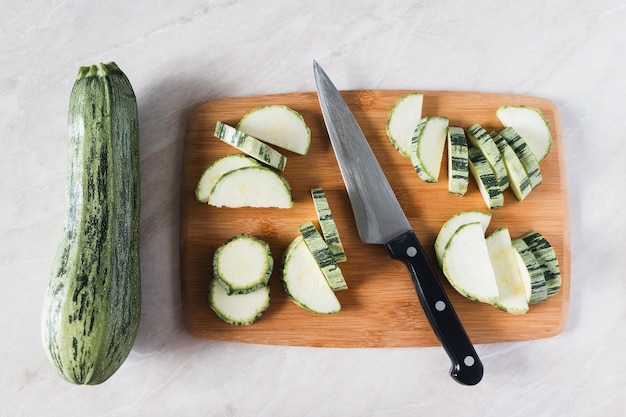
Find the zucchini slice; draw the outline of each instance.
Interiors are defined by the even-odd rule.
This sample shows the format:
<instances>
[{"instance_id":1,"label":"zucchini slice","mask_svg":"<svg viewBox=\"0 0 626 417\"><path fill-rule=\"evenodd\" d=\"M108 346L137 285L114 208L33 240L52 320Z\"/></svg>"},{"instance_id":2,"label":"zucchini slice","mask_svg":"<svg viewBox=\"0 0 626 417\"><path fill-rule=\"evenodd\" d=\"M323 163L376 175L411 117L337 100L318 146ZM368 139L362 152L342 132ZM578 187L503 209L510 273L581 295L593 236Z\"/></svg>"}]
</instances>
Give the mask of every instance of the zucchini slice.
<instances>
[{"instance_id":1,"label":"zucchini slice","mask_svg":"<svg viewBox=\"0 0 626 417\"><path fill-rule=\"evenodd\" d=\"M522 279L516 257L516 253L513 247L508 228L499 228L490 234L486 239L486 243L498 290L498 297L492 305L508 313L515 314L525 314L528 310L528 305L526 291L524 283Z\"/></svg>"},{"instance_id":2,"label":"zucchini slice","mask_svg":"<svg viewBox=\"0 0 626 417\"><path fill-rule=\"evenodd\" d=\"M329 286L334 290L344 290L348 288L341 270L338 265L334 255L330 248L312 222L308 222L299 226L300 232L304 239L306 245L310 251L328 282Z\"/></svg>"},{"instance_id":3,"label":"zucchini slice","mask_svg":"<svg viewBox=\"0 0 626 417\"><path fill-rule=\"evenodd\" d=\"M492 217L491 213L476 210L457 213L447 220L441 228L435 241L435 249L437 261L442 268L443 264L443 258L446 247L450 239L461 226L471 223L480 223L483 229L483 233L486 231L490 223Z\"/></svg>"},{"instance_id":4,"label":"zucchini slice","mask_svg":"<svg viewBox=\"0 0 626 417\"><path fill-rule=\"evenodd\" d=\"M443 271L450 284L462 295L472 300L492 304L498 300L499 293L484 234L483 226L478 222L461 225L447 242L443 258Z\"/></svg>"},{"instance_id":5,"label":"zucchini slice","mask_svg":"<svg viewBox=\"0 0 626 417\"><path fill-rule=\"evenodd\" d=\"M552 144L552 138L547 120L543 114L539 109L522 105L505 105L496 110L496 115L504 127L512 127L526 142L539 163L543 161L549 152Z\"/></svg>"},{"instance_id":6,"label":"zucchini slice","mask_svg":"<svg viewBox=\"0 0 626 417\"><path fill-rule=\"evenodd\" d=\"M253 324L267 310L270 305L270 286L265 286L260 288L255 291L244 294L237 294L229 295L223 286L215 279L211 279L209 285L209 305L219 318L230 324L244 326Z\"/></svg>"},{"instance_id":7,"label":"zucchini slice","mask_svg":"<svg viewBox=\"0 0 626 417\"><path fill-rule=\"evenodd\" d=\"M268 165L281 171L284 171L288 159L283 155L258 139L219 121L217 121L214 133L215 137L256 159Z\"/></svg>"},{"instance_id":8,"label":"zucchini slice","mask_svg":"<svg viewBox=\"0 0 626 417\"><path fill-rule=\"evenodd\" d=\"M439 116L429 116L421 119L414 131L411 143L411 150L410 155L413 166L420 178L426 182L433 183L438 181L448 128L449 121L447 117Z\"/></svg>"},{"instance_id":9,"label":"zucchini slice","mask_svg":"<svg viewBox=\"0 0 626 417\"><path fill-rule=\"evenodd\" d=\"M507 141L503 138L501 134L494 132L490 132L490 133L500 152L506 169L511 189L518 200L519 201L523 201L528 195L532 189L529 178L523 165L514 151L510 146Z\"/></svg>"},{"instance_id":10,"label":"zucchini slice","mask_svg":"<svg viewBox=\"0 0 626 417\"><path fill-rule=\"evenodd\" d=\"M500 131L500 135L504 138L517 155L525 170L530 182L531 186L533 189L540 185L542 181L542 176L539 165L539 162L530 148L522 137L511 127L507 127Z\"/></svg>"},{"instance_id":11,"label":"zucchini slice","mask_svg":"<svg viewBox=\"0 0 626 417\"><path fill-rule=\"evenodd\" d=\"M244 207L265 207L288 208L293 207L293 200L290 186L286 179L278 173L264 166L250 166L236 169L228 172L220 177L213 187L208 199L208 204L219 207L229 207L233 208Z\"/></svg>"},{"instance_id":12,"label":"zucchini slice","mask_svg":"<svg viewBox=\"0 0 626 417\"><path fill-rule=\"evenodd\" d=\"M321 188L315 188L310 190L323 236L325 241L334 255L336 262L345 262L347 259L342 242L339 235L338 230L331 211L324 190Z\"/></svg>"},{"instance_id":13,"label":"zucchini slice","mask_svg":"<svg viewBox=\"0 0 626 417\"><path fill-rule=\"evenodd\" d=\"M533 304L547 300L547 287L543 270L532 251L523 239L513 239L512 244L516 252L518 263L523 281L524 281L528 304Z\"/></svg>"},{"instance_id":14,"label":"zucchini slice","mask_svg":"<svg viewBox=\"0 0 626 417\"><path fill-rule=\"evenodd\" d=\"M324 314L333 314L341 311L341 305L334 292L329 285L318 264L304 241L303 236L299 235L290 243L283 256L283 266L281 280L284 291L293 302L300 307L315 313Z\"/></svg>"},{"instance_id":15,"label":"zucchini slice","mask_svg":"<svg viewBox=\"0 0 626 417\"><path fill-rule=\"evenodd\" d=\"M502 207L504 203L504 197L500 186L492 168L483 154L477 147L472 147L468 149L469 165L469 169L476 181L480 192L486 205L490 209Z\"/></svg>"},{"instance_id":16,"label":"zucchini slice","mask_svg":"<svg viewBox=\"0 0 626 417\"><path fill-rule=\"evenodd\" d=\"M414 92L403 96L395 104L390 113L386 126L387 135L391 142L401 155L409 157L411 153L411 141L416 127L422 118L423 94L418 92Z\"/></svg>"},{"instance_id":17,"label":"zucchini slice","mask_svg":"<svg viewBox=\"0 0 626 417\"><path fill-rule=\"evenodd\" d=\"M560 290L562 284L562 280L558 261L555 250L544 236L540 233L535 231L531 231L520 237L528 246L532 251L543 270L547 288L547 296L549 297L557 294Z\"/></svg>"},{"instance_id":18,"label":"zucchini slice","mask_svg":"<svg viewBox=\"0 0 626 417\"><path fill-rule=\"evenodd\" d=\"M273 269L273 260L270 250L269 244L253 236L246 234L240 234L228 240L215 251L213 261L214 278L223 285L228 294L243 294L251 292L267 285Z\"/></svg>"},{"instance_id":19,"label":"zucchini slice","mask_svg":"<svg viewBox=\"0 0 626 417\"><path fill-rule=\"evenodd\" d=\"M480 150L493 170L497 183L503 191L509 186L509 182L507 172L500 151L489 133L479 124L475 124L467 130L467 135L469 140L474 146Z\"/></svg>"},{"instance_id":20,"label":"zucchini slice","mask_svg":"<svg viewBox=\"0 0 626 417\"><path fill-rule=\"evenodd\" d=\"M213 187L219 178L226 173L238 168L253 166L260 166L260 164L255 160L242 154L231 154L217 160L207 167L207 168L203 173L198 183L196 190L196 197L199 202L208 202L209 196Z\"/></svg>"},{"instance_id":21,"label":"zucchini slice","mask_svg":"<svg viewBox=\"0 0 626 417\"><path fill-rule=\"evenodd\" d=\"M248 112L240 121L235 128L262 141L285 149L301 155L306 155L309 150L311 138L311 132L304 119L300 113L284 105L264 105L255 108Z\"/></svg>"},{"instance_id":22,"label":"zucchini slice","mask_svg":"<svg viewBox=\"0 0 626 417\"><path fill-rule=\"evenodd\" d=\"M464 130L459 127L449 127L447 137L448 163L448 189L450 193L461 196L465 194L468 188L469 178L468 155L468 148L467 139Z\"/></svg>"}]
</instances>

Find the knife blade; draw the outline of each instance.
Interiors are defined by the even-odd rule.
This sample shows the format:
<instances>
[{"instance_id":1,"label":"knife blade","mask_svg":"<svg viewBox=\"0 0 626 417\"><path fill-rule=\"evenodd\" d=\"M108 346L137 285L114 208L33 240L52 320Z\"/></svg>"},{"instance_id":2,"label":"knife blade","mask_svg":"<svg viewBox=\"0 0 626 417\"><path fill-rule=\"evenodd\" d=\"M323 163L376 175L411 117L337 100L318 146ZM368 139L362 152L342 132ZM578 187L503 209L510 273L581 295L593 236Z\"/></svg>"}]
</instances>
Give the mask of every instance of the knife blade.
<instances>
[{"instance_id":1,"label":"knife blade","mask_svg":"<svg viewBox=\"0 0 626 417\"><path fill-rule=\"evenodd\" d=\"M314 73L321 110L353 211L360 239L365 243L384 244L392 258L403 262L407 267L424 311L434 332L451 360L450 376L463 385L476 385L483 377L483 366L455 311L428 260L386 177L357 121L340 93L318 63L313 61Z\"/></svg>"}]
</instances>

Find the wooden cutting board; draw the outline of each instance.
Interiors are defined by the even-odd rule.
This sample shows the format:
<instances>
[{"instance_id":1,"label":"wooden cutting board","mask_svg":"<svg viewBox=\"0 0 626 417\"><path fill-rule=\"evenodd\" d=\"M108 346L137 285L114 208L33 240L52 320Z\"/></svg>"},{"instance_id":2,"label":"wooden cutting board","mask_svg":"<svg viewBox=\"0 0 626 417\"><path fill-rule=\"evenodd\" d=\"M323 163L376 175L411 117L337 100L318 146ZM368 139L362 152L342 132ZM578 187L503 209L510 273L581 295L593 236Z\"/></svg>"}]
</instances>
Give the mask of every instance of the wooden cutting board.
<instances>
[{"instance_id":1,"label":"wooden cutting board","mask_svg":"<svg viewBox=\"0 0 626 417\"><path fill-rule=\"evenodd\" d=\"M190 116L185 142L181 203L181 280L183 313L188 331L197 337L250 343L328 347L398 347L435 346L439 343L428 324L405 265L391 259L383 245L367 245L360 242L343 181L324 126L316 93L289 94L219 99L198 104ZM543 234L555 248L563 277L562 291L543 303L534 305L526 315L510 315L491 306L466 300L450 287L436 264L433 245L441 225L455 213L467 210L487 210L473 179L466 196L460 197L448 193L445 154L439 183L427 184L419 179L408 158L400 156L388 139L385 129L390 111L398 99L409 91L362 90L342 92L370 143L387 177L473 343L477 344L545 338L559 334L567 324L570 288L570 235L568 201L562 131L556 106L548 100L515 95L436 91L424 91L423 115L443 115L449 117L451 125L466 128L478 122L488 130L502 128L494 112L502 104L523 104L540 108L548 120L553 137L553 148L541 165L544 182L522 202L518 202L510 189L505 191L505 207L492 210L492 220L487 234L499 227L508 227L513 239L533 229ZM212 136L217 120L234 125L252 108L266 104L285 104L303 115L312 132L311 150L305 157L283 150L288 159L284 175L292 187L294 205L292 209L215 208L195 201L195 188L204 169L220 157L237 151ZM342 311L334 315L318 315L299 308L284 294L280 282L281 257L286 247L298 234L298 225L317 220L309 189L322 186L326 193L349 260L340 265L350 289L336 293L342 305ZM207 297L214 250L229 238L243 232L257 236L270 244L276 267L270 281L272 304L254 325L240 327L224 323L208 308Z\"/></svg>"}]
</instances>

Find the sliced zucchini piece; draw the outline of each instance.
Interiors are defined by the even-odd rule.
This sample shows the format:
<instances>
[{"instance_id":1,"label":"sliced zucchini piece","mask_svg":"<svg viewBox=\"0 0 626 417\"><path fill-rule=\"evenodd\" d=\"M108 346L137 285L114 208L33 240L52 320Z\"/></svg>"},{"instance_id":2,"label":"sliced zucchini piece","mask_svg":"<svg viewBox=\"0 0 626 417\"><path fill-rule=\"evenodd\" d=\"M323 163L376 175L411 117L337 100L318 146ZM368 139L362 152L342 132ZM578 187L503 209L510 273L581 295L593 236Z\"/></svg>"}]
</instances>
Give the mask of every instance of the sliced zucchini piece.
<instances>
[{"instance_id":1,"label":"sliced zucchini piece","mask_svg":"<svg viewBox=\"0 0 626 417\"><path fill-rule=\"evenodd\" d=\"M492 305L508 313L515 314L525 314L528 310L528 305L526 291L519 269L516 257L516 253L511 241L509 230L506 228L499 228L490 234L486 239L486 243L498 290L498 297Z\"/></svg>"},{"instance_id":2,"label":"sliced zucchini piece","mask_svg":"<svg viewBox=\"0 0 626 417\"><path fill-rule=\"evenodd\" d=\"M224 174L235 169L250 166L259 166L260 164L255 160L242 154L231 154L221 158L209 165L203 173L198 183L195 194L198 201L206 203L208 200L211 190L219 178Z\"/></svg>"},{"instance_id":3,"label":"sliced zucchini piece","mask_svg":"<svg viewBox=\"0 0 626 417\"><path fill-rule=\"evenodd\" d=\"M475 124L467 130L468 139L471 143L482 152L493 171L498 184L503 191L509 186L509 182L507 172L500 151L489 133L479 124Z\"/></svg>"},{"instance_id":4,"label":"sliced zucchini piece","mask_svg":"<svg viewBox=\"0 0 626 417\"><path fill-rule=\"evenodd\" d=\"M267 285L273 269L273 260L268 243L248 234L240 234L233 237L220 246L214 253L213 264L214 277L221 283L228 294L243 294L251 292Z\"/></svg>"},{"instance_id":5,"label":"sliced zucchini piece","mask_svg":"<svg viewBox=\"0 0 626 417\"><path fill-rule=\"evenodd\" d=\"M230 324L243 326L252 324L266 311L270 304L270 287L266 286L262 287L255 291L245 294L238 294L228 295L223 286L215 279L211 279L209 285L209 306L217 315L222 320Z\"/></svg>"},{"instance_id":6,"label":"sliced zucchini piece","mask_svg":"<svg viewBox=\"0 0 626 417\"><path fill-rule=\"evenodd\" d=\"M303 236L306 246L308 247L317 263L328 282L329 286L334 290L344 290L348 288L341 270L338 265L334 255L330 248L312 222L308 222L303 224L299 227L301 235Z\"/></svg>"},{"instance_id":7,"label":"sliced zucchini piece","mask_svg":"<svg viewBox=\"0 0 626 417\"><path fill-rule=\"evenodd\" d=\"M255 108L250 111L241 119L236 128L262 141L288 150L301 155L306 155L309 150L311 138L311 132L304 119L301 114L289 107L284 105L264 105Z\"/></svg>"},{"instance_id":8,"label":"sliced zucchini piece","mask_svg":"<svg viewBox=\"0 0 626 417\"><path fill-rule=\"evenodd\" d=\"M465 194L468 188L469 179L468 156L468 146L466 136L464 130L459 127L449 127L447 137L448 161L448 189L450 193L461 196Z\"/></svg>"},{"instance_id":9,"label":"sliced zucchini piece","mask_svg":"<svg viewBox=\"0 0 626 417\"><path fill-rule=\"evenodd\" d=\"M323 237L335 257L336 262L345 262L347 259L338 231L337 227L330 209L326 195L322 188L311 189L311 193Z\"/></svg>"},{"instance_id":10,"label":"sliced zucchini piece","mask_svg":"<svg viewBox=\"0 0 626 417\"><path fill-rule=\"evenodd\" d=\"M476 210L474 211L468 211L457 213L447 220L441 228L435 241L435 247L436 257L440 267L443 267L443 258L446 247L450 239L461 226L471 223L480 223L483 229L483 233L487 230L492 216L491 213Z\"/></svg>"},{"instance_id":11,"label":"sliced zucchini piece","mask_svg":"<svg viewBox=\"0 0 626 417\"><path fill-rule=\"evenodd\" d=\"M533 189L542 183L542 175L540 170L539 163L537 159L522 137L511 127L507 127L499 132L500 134L507 142L515 152L525 169L531 185Z\"/></svg>"},{"instance_id":12,"label":"sliced zucchini piece","mask_svg":"<svg viewBox=\"0 0 626 417\"><path fill-rule=\"evenodd\" d=\"M281 171L284 171L288 159L283 155L258 139L219 121L218 120L214 133L215 137L256 159L268 165Z\"/></svg>"},{"instance_id":13,"label":"sliced zucchini piece","mask_svg":"<svg viewBox=\"0 0 626 417\"><path fill-rule=\"evenodd\" d=\"M283 257L283 266L281 280L284 291L294 303L300 307L313 312L323 314L332 314L341 311L341 305L334 292L329 285L318 264L304 241L301 235L295 238L287 248Z\"/></svg>"},{"instance_id":14,"label":"sliced zucchini piece","mask_svg":"<svg viewBox=\"0 0 626 417\"><path fill-rule=\"evenodd\" d=\"M490 133L500 152L506 169L511 188L518 201L523 201L528 195L532 189L527 173L517 155L504 138L499 133L491 132Z\"/></svg>"},{"instance_id":15,"label":"sliced zucchini piece","mask_svg":"<svg viewBox=\"0 0 626 417\"><path fill-rule=\"evenodd\" d=\"M504 197L500 186L496 178L492 168L483 154L477 147L470 147L468 150L469 164L469 169L476 181L480 192L486 205L490 209L502 207L504 203Z\"/></svg>"},{"instance_id":16,"label":"sliced zucchini piece","mask_svg":"<svg viewBox=\"0 0 626 417\"><path fill-rule=\"evenodd\" d=\"M421 119L414 131L411 143L411 150L410 155L413 166L420 178L426 182L434 183L438 181L446 138L449 121L448 117L438 116L429 116Z\"/></svg>"},{"instance_id":17,"label":"sliced zucchini piece","mask_svg":"<svg viewBox=\"0 0 626 417\"><path fill-rule=\"evenodd\" d=\"M529 304L533 304L547 300L547 287L543 270L532 251L524 241L523 239L513 239L512 244L516 252L518 262L520 269L521 275L525 285L527 300Z\"/></svg>"},{"instance_id":18,"label":"sliced zucchini piece","mask_svg":"<svg viewBox=\"0 0 626 417\"><path fill-rule=\"evenodd\" d=\"M496 115L504 127L512 127L524 140L528 145L539 163L543 161L549 152L552 144L552 136L550 132L548 121L539 109L522 105L505 105L496 110Z\"/></svg>"},{"instance_id":19,"label":"sliced zucchini piece","mask_svg":"<svg viewBox=\"0 0 626 417\"><path fill-rule=\"evenodd\" d=\"M418 92L414 92L403 96L396 103L392 109L389 116L386 127L387 134L391 142L401 155L409 157L411 153L411 141L416 127L422 118L423 94Z\"/></svg>"},{"instance_id":20,"label":"sliced zucchini piece","mask_svg":"<svg viewBox=\"0 0 626 417\"><path fill-rule=\"evenodd\" d=\"M290 208L294 205L290 186L286 179L275 171L263 166L239 168L228 172L220 177L212 189L208 199L208 204L219 207L229 207L233 208L244 207L265 207Z\"/></svg>"},{"instance_id":21,"label":"sliced zucchini piece","mask_svg":"<svg viewBox=\"0 0 626 417\"><path fill-rule=\"evenodd\" d=\"M529 247L532 251L543 270L547 288L547 296L549 297L557 294L560 290L562 283L562 279L559 265L555 250L544 236L538 232L534 231L531 231L520 237Z\"/></svg>"},{"instance_id":22,"label":"sliced zucchini piece","mask_svg":"<svg viewBox=\"0 0 626 417\"><path fill-rule=\"evenodd\" d=\"M498 300L499 294L493 269L491 263L482 225L478 222L463 225L457 229L448 242L445 249L443 259L443 271L450 284L461 294L469 299L492 304Z\"/></svg>"}]
</instances>

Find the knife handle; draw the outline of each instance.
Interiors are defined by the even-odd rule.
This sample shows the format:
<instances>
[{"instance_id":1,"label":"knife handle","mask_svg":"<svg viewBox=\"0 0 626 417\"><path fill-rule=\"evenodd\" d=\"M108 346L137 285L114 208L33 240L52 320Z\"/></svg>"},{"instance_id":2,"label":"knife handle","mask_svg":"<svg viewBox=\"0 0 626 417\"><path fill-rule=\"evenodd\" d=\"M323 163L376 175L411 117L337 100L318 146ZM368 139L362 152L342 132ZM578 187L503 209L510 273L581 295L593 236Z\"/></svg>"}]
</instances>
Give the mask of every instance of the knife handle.
<instances>
[{"instance_id":1,"label":"knife handle","mask_svg":"<svg viewBox=\"0 0 626 417\"><path fill-rule=\"evenodd\" d=\"M413 231L409 231L388 242L386 246L393 258L404 262L409 270L418 295L423 308L432 328L452 362L450 373L451 377L461 384L468 385L476 385L483 377L483 366L455 311L424 253L422 248Z\"/></svg>"}]
</instances>

